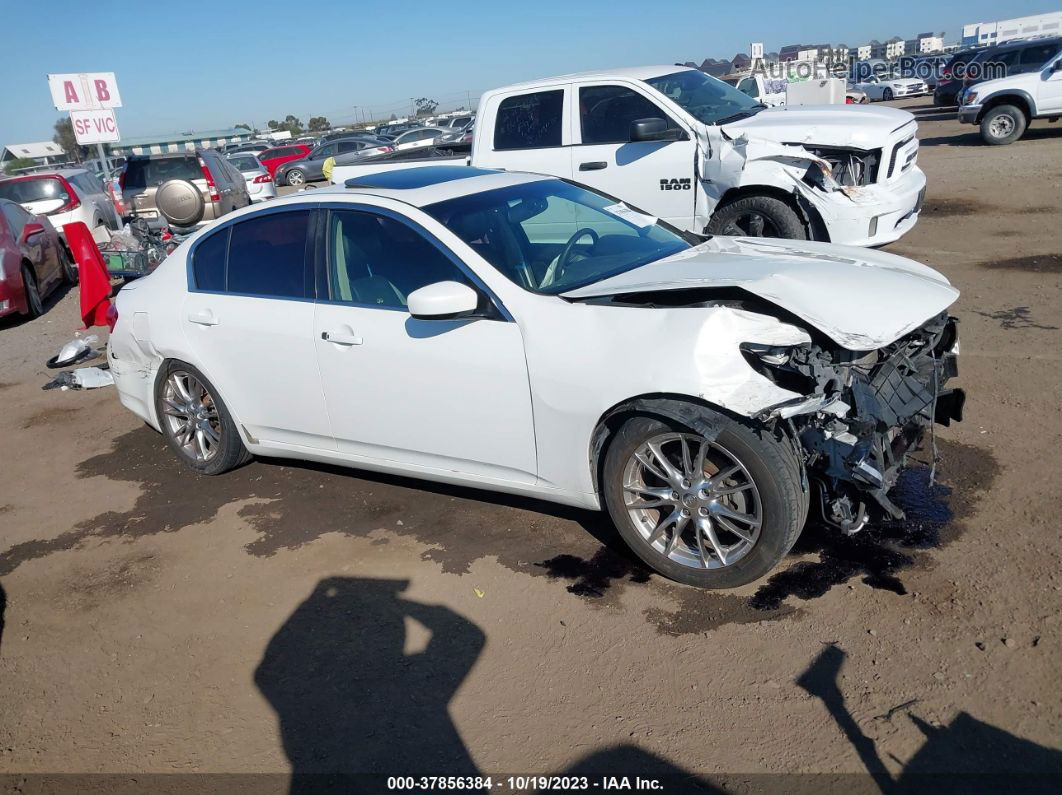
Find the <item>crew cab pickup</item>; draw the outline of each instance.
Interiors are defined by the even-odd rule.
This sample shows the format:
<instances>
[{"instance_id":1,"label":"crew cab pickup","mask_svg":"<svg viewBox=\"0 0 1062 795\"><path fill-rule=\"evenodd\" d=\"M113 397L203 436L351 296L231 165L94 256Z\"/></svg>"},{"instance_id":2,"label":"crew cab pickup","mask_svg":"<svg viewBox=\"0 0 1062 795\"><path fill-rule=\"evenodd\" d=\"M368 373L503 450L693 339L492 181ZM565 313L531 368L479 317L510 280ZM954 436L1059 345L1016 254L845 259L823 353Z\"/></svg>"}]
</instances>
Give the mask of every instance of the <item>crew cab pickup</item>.
<instances>
[{"instance_id":1,"label":"crew cab pickup","mask_svg":"<svg viewBox=\"0 0 1062 795\"><path fill-rule=\"evenodd\" d=\"M694 69L672 66L651 66L555 77L489 91L481 97L470 158L382 161L335 168L333 182L355 185L359 176L412 166L467 163L476 167L542 173L568 179L621 199L644 214L696 233L809 239L860 246L877 246L897 240L915 225L924 195L926 177L917 165L917 124L912 114L899 109L844 105L768 108L722 81Z\"/></svg>"}]
</instances>

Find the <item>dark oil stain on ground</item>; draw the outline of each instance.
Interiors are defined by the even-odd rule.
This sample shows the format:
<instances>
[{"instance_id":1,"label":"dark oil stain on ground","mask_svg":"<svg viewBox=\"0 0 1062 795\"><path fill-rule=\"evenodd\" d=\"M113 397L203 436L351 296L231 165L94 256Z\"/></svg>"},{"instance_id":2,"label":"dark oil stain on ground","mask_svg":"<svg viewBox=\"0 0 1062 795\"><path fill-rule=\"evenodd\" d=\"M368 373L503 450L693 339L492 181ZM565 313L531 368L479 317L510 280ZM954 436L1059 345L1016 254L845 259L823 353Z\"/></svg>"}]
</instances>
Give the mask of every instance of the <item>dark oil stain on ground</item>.
<instances>
[{"instance_id":1,"label":"dark oil stain on ground","mask_svg":"<svg viewBox=\"0 0 1062 795\"><path fill-rule=\"evenodd\" d=\"M63 584L64 600L79 610L93 610L109 602L112 598L131 593L155 580L161 570L161 564L156 555L149 553L133 553L109 560L99 568L89 569L77 566Z\"/></svg>"},{"instance_id":2,"label":"dark oil stain on ground","mask_svg":"<svg viewBox=\"0 0 1062 795\"><path fill-rule=\"evenodd\" d=\"M59 423L75 418L79 413L79 409L66 407L52 407L38 412L27 419L21 428L26 429Z\"/></svg>"},{"instance_id":3,"label":"dark oil stain on ground","mask_svg":"<svg viewBox=\"0 0 1062 795\"><path fill-rule=\"evenodd\" d=\"M941 472L949 486L929 486L927 467L908 471L893 496L909 513L908 521L874 526L849 539L813 523L803 533L793 553L800 556L817 555L819 560L797 562L771 576L750 599L678 586L650 573L625 546L605 515L521 498L327 466L261 460L219 477L199 476L180 463L157 433L142 427L117 438L111 451L85 460L77 469L81 477L101 477L138 484L141 493L130 511L106 511L53 538L19 543L0 554L0 577L24 562L75 548L88 539L129 539L169 532L212 520L223 506L238 501L253 501L238 512L258 534L245 548L251 555L266 556L302 546L330 532L377 541L381 532L412 539L426 548L420 558L438 563L445 573L465 573L476 560L491 557L515 572L561 580L572 594L615 607L625 587L651 587L678 605L677 609L654 608L645 615L662 632L670 634L702 633L723 625L792 618L801 611L785 602L790 598L809 600L857 576L871 586L903 592L898 573L915 562L920 551L945 543L961 532L962 510L967 510L995 476L997 466L986 450L943 442Z\"/></svg>"},{"instance_id":4,"label":"dark oil stain on ground","mask_svg":"<svg viewBox=\"0 0 1062 795\"><path fill-rule=\"evenodd\" d=\"M1002 329L1007 330L1028 329L1051 330L1057 330L1058 327L1038 323L1033 320L1030 307L1026 306L1020 306L1007 309L990 312L974 311L979 315L999 322Z\"/></svg>"},{"instance_id":5,"label":"dark oil stain on ground","mask_svg":"<svg viewBox=\"0 0 1062 795\"><path fill-rule=\"evenodd\" d=\"M982 202L976 200L956 198L938 199L926 198L921 213L921 217L936 217L940 218L972 215L994 209Z\"/></svg>"},{"instance_id":6,"label":"dark oil stain on ground","mask_svg":"<svg viewBox=\"0 0 1062 795\"><path fill-rule=\"evenodd\" d=\"M981 267L994 270L1017 270L1035 273L1057 273L1062 272L1062 254L1042 254L999 260L992 260L980 263Z\"/></svg>"}]
</instances>

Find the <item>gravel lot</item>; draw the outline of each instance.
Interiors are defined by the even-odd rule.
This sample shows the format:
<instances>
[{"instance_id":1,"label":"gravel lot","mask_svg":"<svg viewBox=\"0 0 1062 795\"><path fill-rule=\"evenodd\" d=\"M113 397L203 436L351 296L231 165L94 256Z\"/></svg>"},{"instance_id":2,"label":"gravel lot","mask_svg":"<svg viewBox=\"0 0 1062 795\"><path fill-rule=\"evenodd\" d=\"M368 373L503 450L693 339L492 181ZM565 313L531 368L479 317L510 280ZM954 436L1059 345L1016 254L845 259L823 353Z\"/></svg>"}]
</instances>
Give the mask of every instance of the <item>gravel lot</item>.
<instances>
[{"instance_id":1,"label":"gravel lot","mask_svg":"<svg viewBox=\"0 0 1062 795\"><path fill-rule=\"evenodd\" d=\"M1059 492L1062 487L1062 289L1062 125L1038 124L1015 146L985 147L975 131L920 99L891 103L917 112L929 187L924 214L914 231L888 249L940 268L961 290L961 384L969 391L965 423L938 431L943 458L936 487L924 468L913 471L898 490L913 519L847 539L810 526L783 570L765 582L730 593L700 593L647 574L625 551L602 517L547 504L326 467L263 460L213 480L184 471L154 433L118 404L113 388L81 393L40 390L53 374L43 363L78 326L77 292L61 296L36 322L0 322L0 584L7 596L0 637L0 772L274 772L261 786L284 792L291 771L332 770L449 773L651 772L726 781L726 773L874 773L897 781L924 772L1062 773Z\"/></svg>"}]
</instances>

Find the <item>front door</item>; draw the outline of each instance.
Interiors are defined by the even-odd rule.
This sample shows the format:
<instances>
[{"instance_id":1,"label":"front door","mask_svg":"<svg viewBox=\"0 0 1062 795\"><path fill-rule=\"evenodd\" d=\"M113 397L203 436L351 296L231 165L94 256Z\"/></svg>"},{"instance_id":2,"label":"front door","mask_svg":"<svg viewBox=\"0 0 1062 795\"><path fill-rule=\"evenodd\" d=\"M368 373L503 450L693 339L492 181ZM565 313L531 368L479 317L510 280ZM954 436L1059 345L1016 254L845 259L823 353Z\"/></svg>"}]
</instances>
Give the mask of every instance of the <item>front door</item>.
<instances>
[{"instance_id":1,"label":"front door","mask_svg":"<svg viewBox=\"0 0 1062 795\"><path fill-rule=\"evenodd\" d=\"M180 318L197 361L250 435L256 439L311 448L335 449L317 368L313 336L313 270L306 264L312 210L302 209L260 213L222 228L198 241L192 253L191 284Z\"/></svg>"},{"instance_id":2,"label":"front door","mask_svg":"<svg viewBox=\"0 0 1062 795\"><path fill-rule=\"evenodd\" d=\"M695 204L694 163L696 144L687 132L646 96L631 86L612 84L578 86L577 114L572 114L577 142L573 147L573 180L631 203L641 210L681 228L692 229ZM672 128L681 128L686 140L630 142L630 128L633 121L647 118L661 118Z\"/></svg>"},{"instance_id":3,"label":"front door","mask_svg":"<svg viewBox=\"0 0 1062 795\"><path fill-rule=\"evenodd\" d=\"M535 482L536 460L529 385L520 328L499 316L444 320L417 320L406 311L406 297L414 290L432 283L451 280L476 285L437 244L403 220L369 210L332 209L326 225L326 266L330 301L317 303L314 336L329 414L339 450L379 461L410 465L441 473L456 472L505 481ZM484 293L483 308L490 306L490 298Z\"/></svg>"},{"instance_id":4,"label":"front door","mask_svg":"<svg viewBox=\"0 0 1062 795\"><path fill-rule=\"evenodd\" d=\"M1062 53L1044 68L1039 75L1038 90L1036 100L1038 113L1042 115L1049 113L1062 113Z\"/></svg>"}]
</instances>

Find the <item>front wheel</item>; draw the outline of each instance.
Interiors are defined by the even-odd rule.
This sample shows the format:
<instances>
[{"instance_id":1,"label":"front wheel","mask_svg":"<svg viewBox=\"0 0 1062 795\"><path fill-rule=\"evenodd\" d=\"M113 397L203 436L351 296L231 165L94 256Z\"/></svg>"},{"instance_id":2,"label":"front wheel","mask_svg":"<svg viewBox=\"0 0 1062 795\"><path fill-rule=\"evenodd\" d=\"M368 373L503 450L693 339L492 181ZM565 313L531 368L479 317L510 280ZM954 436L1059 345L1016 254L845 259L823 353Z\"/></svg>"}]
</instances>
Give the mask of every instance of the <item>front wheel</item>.
<instances>
[{"instance_id":1,"label":"front wheel","mask_svg":"<svg viewBox=\"0 0 1062 795\"><path fill-rule=\"evenodd\" d=\"M886 88L883 90L882 99L884 101L889 101L893 99L893 93L890 88Z\"/></svg>"},{"instance_id":2,"label":"front wheel","mask_svg":"<svg viewBox=\"0 0 1062 795\"><path fill-rule=\"evenodd\" d=\"M619 532L638 557L657 572L678 582L709 589L737 587L761 578L777 565L792 547L806 519L807 501L801 487L800 468L789 447L762 429L756 430L719 414L710 418L721 430L712 441L680 425L645 416L631 418L619 429L605 456L602 490L607 509Z\"/></svg>"},{"instance_id":3,"label":"front wheel","mask_svg":"<svg viewBox=\"0 0 1062 795\"><path fill-rule=\"evenodd\" d=\"M737 236L784 238L800 240L807 239L807 233L804 225L795 210L783 201L770 196L749 196L725 205L715 211L706 229L709 234Z\"/></svg>"},{"instance_id":4,"label":"front wheel","mask_svg":"<svg viewBox=\"0 0 1062 795\"><path fill-rule=\"evenodd\" d=\"M232 417L212 384L195 367L179 362L171 362L161 375L156 392L156 408L161 428L171 449L188 465L202 474L217 475L235 468L250 460L251 456L244 446Z\"/></svg>"},{"instance_id":5,"label":"front wheel","mask_svg":"<svg viewBox=\"0 0 1062 795\"><path fill-rule=\"evenodd\" d=\"M298 169L292 169L286 173L286 182L291 186L302 186L306 181L304 173Z\"/></svg>"},{"instance_id":6,"label":"front wheel","mask_svg":"<svg viewBox=\"0 0 1062 795\"><path fill-rule=\"evenodd\" d=\"M1025 115L1018 107L1011 105L997 105L989 110L983 117L980 124L981 137L986 144L993 145L1006 145L1012 143L1020 138L1026 129L1027 123Z\"/></svg>"}]
</instances>

